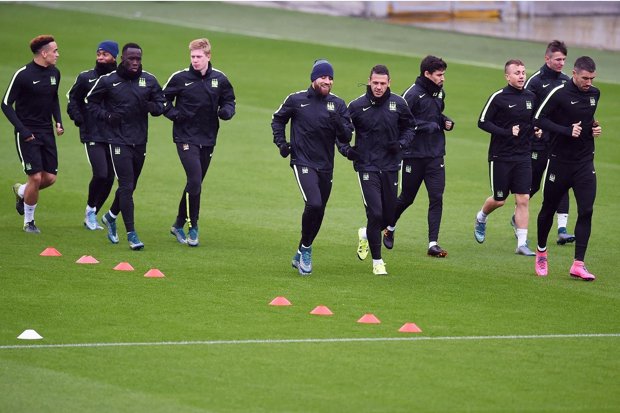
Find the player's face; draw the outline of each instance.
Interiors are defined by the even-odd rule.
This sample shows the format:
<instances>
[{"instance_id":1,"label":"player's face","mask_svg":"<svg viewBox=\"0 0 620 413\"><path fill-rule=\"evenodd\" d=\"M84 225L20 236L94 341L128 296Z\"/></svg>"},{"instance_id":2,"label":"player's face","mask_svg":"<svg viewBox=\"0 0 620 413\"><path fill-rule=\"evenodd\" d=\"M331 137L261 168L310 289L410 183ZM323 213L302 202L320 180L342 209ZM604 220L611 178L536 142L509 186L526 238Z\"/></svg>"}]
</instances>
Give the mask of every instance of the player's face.
<instances>
[{"instance_id":1,"label":"player's face","mask_svg":"<svg viewBox=\"0 0 620 413\"><path fill-rule=\"evenodd\" d=\"M526 77L525 67L521 65L517 65L511 64L508 68L505 76L507 81L509 85L517 89L523 89L525 83Z\"/></svg>"},{"instance_id":2,"label":"player's face","mask_svg":"<svg viewBox=\"0 0 620 413\"><path fill-rule=\"evenodd\" d=\"M138 72L141 64L142 56L142 51L137 48L128 48L123 52L122 57L123 65L128 71L133 72Z\"/></svg>"},{"instance_id":3,"label":"player's face","mask_svg":"<svg viewBox=\"0 0 620 413\"><path fill-rule=\"evenodd\" d=\"M390 80L388 74L380 74L372 73L370 78L368 84L371 88L374 97L379 98L383 96L387 90L390 85Z\"/></svg>"},{"instance_id":4,"label":"player's face","mask_svg":"<svg viewBox=\"0 0 620 413\"><path fill-rule=\"evenodd\" d=\"M55 65L59 56L58 47L56 42L49 42L41 51L41 55L43 59L48 66Z\"/></svg>"},{"instance_id":5,"label":"player's face","mask_svg":"<svg viewBox=\"0 0 620 413\"><path fill-rule=\"evenodd\" d=\"M547 66L552 70L556 72L561 72L565 64L566 60L566 56L561 52L554 52L550 55L545 55L545 61Z\"/></svg>"},{"instance_id":6,"label":"player's face","mask_svg":"<svg viewBox=\"0 0 620 413\"><path fill-rule=\"evenodd\" d=\"M192 68L197 71L202 71L206 69L210 60L210 53L208 56L202 49L190 50L190 56Z\"/></svg>"},{"instance_id":7,"label":"player's face","mask_svg":"<svg viewBox=\"0 0 620 413\"><path fill-rule=\"evenodd\" d=\"M589 72L585 70L579 71L573 70L573 81L580 91L584 92L588 91L591 87L596 76L596 72Z\"/></svg>"},{"instance_id":8,"label":"player's face","mask_svg":"<svg viewBox=\"0 0 620 413\"><path fill-rule=\"evenodd\" d=\"M427 71L424 72L425 77L429 79L438 86L442 88L445 78L445 71L443 70L438 70L431 73Z\"/></svg>"},{"instance_id":9,"label":"player's face","mask_svg":"<svg viewBox=\"0 0 620 413\"><path fill-rule=\"evenodd\" d=\"M328 95L331 91L333 84L333 79L329 76L321 76L315 80L312 84L313 89L319 93L324 96Z\"/></svg>"},{"instance_id":10,"label":"player's face","mask_svg":"<svg viewBox=\"0 0 620 413\"><path fill-rule=\"evenodd\" d=\"M97 61L98 63L107 64L111 63L115 61L115 57L108 52L103 50L98 50L97 53Z\"/></svg>"}]
</instances>

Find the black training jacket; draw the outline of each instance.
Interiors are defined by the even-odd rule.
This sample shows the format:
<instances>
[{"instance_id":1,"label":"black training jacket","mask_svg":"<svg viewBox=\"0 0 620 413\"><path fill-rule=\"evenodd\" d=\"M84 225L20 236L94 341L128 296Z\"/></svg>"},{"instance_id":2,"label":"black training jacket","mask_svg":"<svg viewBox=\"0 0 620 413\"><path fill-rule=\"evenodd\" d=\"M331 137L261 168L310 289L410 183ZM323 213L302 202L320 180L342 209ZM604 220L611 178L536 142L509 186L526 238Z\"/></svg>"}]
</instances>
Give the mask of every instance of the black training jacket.
<instances>
[{"instance_id":1,"label":"black training jacket","mask_svg":"<svg viewBox=\"0 0 620 413\"><path fill-rule=\"evenodd\" d=\"M415 134L415 122L407 103L401 96L391 93L389 88L381 99L376 99L367 86L367 93L349 103L349 110L355 130L355 147L361 155L361 159L353 162L355 171L375 172L382 171L399 171L402 158L402 151L412 144ZM388 144L396 141L400 143L401 150L392 153L388 148Z\"/></svg>"},{"instance_id":2,"label":"black training jacket","mask_svg":"<svg viewBox=\"0 0 620 413\"><path fill-rule=\"evenodd\" d=\"M591 161L594 157L595 146L592 131L594 116L600 96L600 90L593 86L586 92L581 92L572 80L553 89L539 107L534 119L536 125L542 129L550 131L552 135L553 143L551 151L551 157L570 162ZM572 138L572 125L581 121L582 130L580 137Z\"/></svg>"},{"instance_id":3,"label":"black training jacket","mask_svg":"<svg viewBox=\"0 0 620 413\"><path fill-rule=\"evenodd\" d=\"M508 85L490 96L481 113L478 123L478 127L492 134L487 157L489 161L518 161L530 159L531 144L528 136L533 129L533 119L536 97L533 92L524 89L520 90ZM511 128L515 125L519 125L519 133L517 137L513 136Z\"/></svg>"},{"instance_id":4,"label":"black training jacket","mask_svg":"<svg viewBox=\"0 0 620 413\"><path fill-rule=\"evenodd\" d=\"M84 99L98 78L105 73L101 73L94 69L80 72L73 85L67 94L68 101L67 108L67 112L70 118L79 128L80 138L81 142L99 142L106 143L107 139L103 131L107 126L105 120L98 120L91 112L86 109L86 105Z\"/></svg>"},{"instance_id":5,"label":"black training jacket","mask_svg":"<svg viewBox=\"0 0 620 413\"><path fill-rule=\"evenodd\" d=\"M219 119L228 120L234 116L236 106L234 90L229 80L223 72L213 68L210 62L204 77L190 65L189 68L173 73L164 86L163 92L171 109L164 115L173 121L173 142L188 143L212 147L216 145L217 134L219 129Z\"/></svg>"},{"instance_id":6,"label":"black training jacket","mask_svg":"<svg viewBox=\"0 0 620 413\"><path fill-rule=\"evenodd\" d=\"M445 154L445 137L444 126L447 118L443 115L445 95L444 90L425 77L418 77L413 85L412 85L404 92L403 97L406 101L414 117L416 126L415 135L412 145L403 151L403 158L430 158L443 157Z\"/></svg>"},{"instance_id":7,"label":"black training jacket","mask_svg":"<svg viewBox=\"0 0 620 413\"><path fill-rule=\"evenodd\" d=\"M545 97L556 87L569 81L570 77L560 72L556 72L551 69L545 64L535 73L530 77L528 79L525 85L525 89L532 91L537 96L537 104L541 104ZM531 145L532 143L531 149L541 151L550 149L551 145L549 132L543 129L543 134L541 138L536 138L533 132L530 135Z\"/></svg>"},{"instance_id":8,"label":"black training jacket","mask_svg":"<svg viewBox=\"0 0 620 413\"><path fill-rule=\"evenodd\" d=\"M1 104L2 110L17 132L22 140L31 136L37 132L53 133L55 126L52 122L52 118L57 123L62 123L58 95L58 91L61 77L58 69L54 66L43 67L32 61L15 72L8 87Z\"/></svg>"},{"instance_id":9,"label":"black training jacket","mask_svg":"<svg viewBox=\"0 0 620 413\"><path fill-rule=\"evenodd\" d=\"M148 137L148 102L152 102L156 109L150 113L154 116L160 116L167 108L166 101L161 88L155 76L143 70L138 78L132 79L124 78L119 75L120 66L117 70L98 78L93 87L86 96L86 107L97 119L108 121L110 113L116 113L122 116L120 126L107 125L104 131L108 142L112 144L129 145L137 145L146 144Z\"/></svg>"},{"instance_id":10,"label":"black training jacket","mask_svg":"<svg viewBox=\"0 0 620 413\"><path fill-rule=\"evenodd\" d=\"M331 93L325 97L311 88L290 94L272 116L271 124L274 144L279 147L286 144L286 124L291 120L290 133L291 156L290 164L310 167L322 172L332 172L334 167L334 155L336 141L349 143L353 128L350 121L350 116L344 100ZM340 123L342 127L337 127L336 122Z\"/></svg>"}]
</instances>

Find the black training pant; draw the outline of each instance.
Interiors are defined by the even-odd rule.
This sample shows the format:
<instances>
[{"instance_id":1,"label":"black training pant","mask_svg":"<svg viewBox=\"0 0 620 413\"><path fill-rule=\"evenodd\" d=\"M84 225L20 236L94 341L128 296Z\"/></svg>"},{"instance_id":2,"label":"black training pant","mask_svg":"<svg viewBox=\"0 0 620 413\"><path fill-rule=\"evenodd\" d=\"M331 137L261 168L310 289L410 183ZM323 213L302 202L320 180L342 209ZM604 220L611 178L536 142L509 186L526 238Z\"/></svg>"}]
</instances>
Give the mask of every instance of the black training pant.
<instances>
[{"instance_id":1,"label":"black training pant","mask_svg":"<svg viewBox=\"0 0 620 413\"><path fill-rule=\"evenodd\" d=\"M292 165L293 171L305 204L301 225L301 238L299 246L303 245L307 247L311 246L319 231L324 217L325 209L331 193L333 176L333 172L321 172L309 167L304 166Z\"/></svg>"},{"instance_id":2,"label":"black training pant","mask_svg":"<svg viewBox=\"0 0 620 413\"><path fill-rule=\"evenodd\" d=\"M187 180L179 205L175 226L179 228L183 227L188 218L191 227L197 227L199 218L200 206L201 186L210 164L212 157L214 147L182 143L176 143L178 155L185 171Z\"/></svg>"},{"instance_id":3,"label":"black training pant","mask_svg":"<svg viewBox=\"0 0 620 413\"><path fill-rule=\"evenodd\" d=\"M381 172L358 172L358 178L366 211L367 219L366 231L370 250L373 259L381 259L381 233L383 229L393 221L396 208L398 187L398 171L383 171Z\"/></svg>"},{"instance_id":4,"label":"black training pant","mask_svg":"<svg viewBox=\"0 0 620 413\"><path fill-rule=\"evenodd\" d=\"M394 226L402 214L414 201L423 181L427 190L429 202L428 215L428 238L429 242L438 241L438 237L442 215L443 203L443 195L445 187L445 180L444 157L428 158L404 159L401 168L401 193L397 200L394 220L393 224Z\"/></svg>"},{"instance_id":5,"label":"black training pant","mask_svg":"<svg viewBox=\"0 0 620 413\"><path fill-rule=\"evenodd\" d=\"M87 205L96 208L96 212L99 212L109 195L114 182L115 177L108 143L94 142L84 142L87 159L92 169L92 177L89 185Z\"/></svg>"},{"instance_id":6,"label":"black training pant","mask_svg":"<svg viewBox=\"0 0 620 413\"><path fill-rule=\"evenodd\" d=\"M546 247L548 234L552 226L555 212L562 197L569 188L573 189L578 211L578 215L575 227L575 250L574 259L584 261L591 230L591 223L596 192L596 175L593 161L588 161L575 163L571 162L564 162L551 158L544 182L543 203L537 220L538 232L538 246L542 248Z\"/></svg>"},{"instance_id":7,"label":"black training pant","mask_svg":"<svg viewBox=\"0 0 620 413\"><path fill-rule=\"evenodd\" d=\"M135 231L134 222L134 209L133 194L136 188L138 179L144 164L146 155L146 144L138 145L128 145L110 144L110 151L114 169L118 182L118 187L110 210L114 215L122 214L125 227L127 232Z\"/></svg>"},{"instance_id":8,"label":"black training pant","mask_svg":"<svg viewBox=\"0 0 620 413\"><path fill-rule=\"evenodd\" d=\"M548 151L532 151L531 155L532 175L532 180L530 194L530 199L539 191L544 174L548 164ZM557 212L561 214L569 214L569 196L567 192L562 198L558 206Z\"/></svg>"}]
</instances>

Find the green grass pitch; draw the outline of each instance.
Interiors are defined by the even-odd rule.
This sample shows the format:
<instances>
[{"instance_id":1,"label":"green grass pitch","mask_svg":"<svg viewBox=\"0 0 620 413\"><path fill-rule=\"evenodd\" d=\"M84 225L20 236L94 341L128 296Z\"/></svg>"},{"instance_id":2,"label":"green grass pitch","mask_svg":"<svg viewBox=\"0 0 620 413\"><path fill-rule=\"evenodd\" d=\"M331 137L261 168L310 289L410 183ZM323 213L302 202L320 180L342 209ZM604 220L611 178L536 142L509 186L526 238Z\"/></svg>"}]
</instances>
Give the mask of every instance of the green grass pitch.
<instances>
[{"instance_id":1,"label":"green grass pitch","mask_svg":"<svg viewBox=\"0 0 620 413\"><path fill-rule=\"evenodd\" d=\"M615 412L620 411L620 281L618 271L618 235L620 231L620 88L617 75L620 53L569 48L569 63L580 54L591 54L600 66L597 85L603 92L597 116L603 127L596 154L598 193L586 263L599 278L593 283L578 282L567 276L574 247L557 247L550 238L550 276L541 280L533 274L533 259L515 255L509 206L494 212L489 221L487 242L478 246L472 235L473 218L489 191L486 158L489 136L476 127L476 119L488 95L505 84L500 66L510 57L522 57L530 74L541 66L544 44L440 33L347 18L325 17L215 3L49 3L47 9L25 4L0 4L0 85L3 93L14 71L31 59L27 44L36 34L53 33L59 42L62 100L79 72L93 66L97 42L107 38L140 44L144 50L143 66L164 84L171 73L189 65L187 43L205 35L213 42L213 65L226 73L235 87L238 106L236 118L222 125L214 157L203 187L200 248L181 247L169 233L185 178L172 141L170 121L151 119L147 160L135 196L137 229L147 248L132 253L124 241L113 247L102 232L88 232L81 227L90 170L75 128L64 114L66 134L58 139L60 166L57 185L42 192L36 218L43 234L26 235L15 212L11 185L24 179L15 152L12 128L3 116L0 127L0 412ZM456 121L456 129L448 134L447 179L440 244L450 252L446 260L426 258L426 194L424 189L399 223L394 250L384 252L389 277L373 277L370 263L356 260L356 229L366 221L352 165L337 154L334 185L323 226L314 246L314 275L301 279L289 266L298 240L302 202L291 171L272 143L270 116L288 93L307 88L312 61L328 57L336 71L334 92L348 102L363 93L370 66L383 62L391 69L393 91L400 94L415 78L421 55L437 54L448 60L446 113ZM540 196L534 197L530 210L530 243L535 242ZM24 329L36 329L45 339L28 343L16 338ZM307 314L317 305L327 305L335 314L326 318ZM397 332L405 322L415 322L423 331L418 335ZM374 313L382 324L366 325L355 323L365 313ZM288 308L267 305L275 296L285 296L294 304ZM167 278L150 280L142 276L150 268L159 268ZM76 259L89 254L101 261L96 265L77 265ZM135 272L112 271L118 262L131 262ZM63 257L39 257L39 253L52 245ZM573 228L577 211L573 200L569 227Z\"/></svg>"}]
</instances>

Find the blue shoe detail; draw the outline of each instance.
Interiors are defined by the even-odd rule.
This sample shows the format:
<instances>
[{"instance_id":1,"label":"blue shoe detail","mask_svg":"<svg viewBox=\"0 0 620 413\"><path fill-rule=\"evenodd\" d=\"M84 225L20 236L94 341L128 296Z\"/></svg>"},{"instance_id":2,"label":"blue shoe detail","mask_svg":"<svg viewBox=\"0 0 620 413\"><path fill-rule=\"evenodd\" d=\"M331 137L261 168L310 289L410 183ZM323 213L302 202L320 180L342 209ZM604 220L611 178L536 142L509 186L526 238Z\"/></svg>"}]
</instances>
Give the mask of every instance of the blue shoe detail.
<instances>
[{"instance_id":1,"label":"blue shoe detail","mask_svg":"<svg viewBox=\"0 0 620 413\"><path fill-rule=\"evenodd\" d=\"M135 231L131 231L127 233L127 239L129 243L130 249L135 250L140 250L144 248L144 244L140 241Z\"/></svg>"},{"instance_id":2,"label":"blue shoe detail","mask_svg":"<svg viewBox=\"0 0 620 413\"><path fill-rule=\"evenodd\" d=\"M301 254L299 250L298 250L293 257L291 262L292 268L296 269L296 271L299 267L300 260L301 258Z\"/></svg>"},{"instance_id":3,"label":"blue shoe detail","mask_svg":"<svg viewBox=\"0 0 620 413\"><path fill-rule=\"evenodd\" d=\"M198 228L196 227L190 227L188 233L187 244L191 247L195 247L199 245L198 232Z\"/></svg>"},{"instance_id":4,"label":"blue shoe detail","mask_svg":"<svg viewBox=\"0 0 620 413\"><path fill-rule=\"evenodd\" d=\"M486 227L486 223L479 222L476 218L475 222L474 233L475 238L478 243L483 243L485 239Z\"/></svg>"},{"instance_id":5,"label":"blue shoe detail","mask_svg":"<svg viewBox=\"0 0 620 413\"><path fill-rule=\"evenodd\" d=\"M96 212L94 211L89 211L88 213L87 211L84 221L84 226L89 230L95 230L104 229L98 224L97 219Z\"/></svg>"},{"instance_id":6,"label":"blue shoe detail","mask_svg":"<svg viewBox=\"0 0 620 413\"><path fill-rule=\"evenodd\" d=\"M300 275L310 275L312 272L312 246L308 247L300 246L300 257L298 269Z\"/></svg>"},{"instance_id":7,"label":"blue shoe detail","mask_svg":"<svg viewBox=\"0 0 620 413\"><path fill-rule=\"evenodd\" d=\"M182 227L180 228L173 226L172 226L170 230L171 234L176 237L177 241L182 244L186 244L187 243L187 239L184 231Z\"/></svg>"},{"instance_id":8,"label":"blue shoe detail","mask_svg":"<svg viewBox=\"0 0 620 413\"><path fill-rule=\"evenodd\" d=\"M116 227L116 220L112 218L107 212L101 219L102 223L107 229L107 236L111 243L118 244L119 240Z\"/></svg>"}]
</instances>

